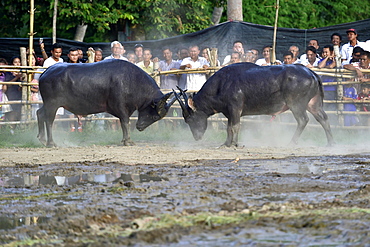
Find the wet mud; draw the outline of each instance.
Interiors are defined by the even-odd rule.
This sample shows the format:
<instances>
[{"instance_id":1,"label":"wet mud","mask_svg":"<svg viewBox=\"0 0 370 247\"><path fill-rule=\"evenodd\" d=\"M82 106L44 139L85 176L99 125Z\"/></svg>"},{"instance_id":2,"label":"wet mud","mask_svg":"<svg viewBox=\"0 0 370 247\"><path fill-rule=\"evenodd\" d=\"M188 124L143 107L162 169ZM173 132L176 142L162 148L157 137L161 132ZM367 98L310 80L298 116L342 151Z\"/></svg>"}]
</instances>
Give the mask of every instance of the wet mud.
<instances>
[{"instance_id":1,"label":"wet mud","mask_svg":"<svg viewBox=\"0 0 370 247\"><path fill-rule=\"evenodd\" d=\"M102 147L76 148L75 159L71 158L74 149L47 149L3 150L8 156L2 159L0 174L0 245L5 246L217 246L370 246L370 153L338 153L329 149L317 153L317 147L289 149L277 148L225 149L208 148L200 149L185 149L159 146L153 147L140 144L136 147ZM29 156L29 162L18 162L17 151ZM110 150L117 150L113 155L103 156ZM163 149L171 150L171 154L162 153ZM85 153L95 153L91 157ZM58 152L65 154L62 158ZM126 155L120 156L121 151Z\"/></svg>"}]
</instances>

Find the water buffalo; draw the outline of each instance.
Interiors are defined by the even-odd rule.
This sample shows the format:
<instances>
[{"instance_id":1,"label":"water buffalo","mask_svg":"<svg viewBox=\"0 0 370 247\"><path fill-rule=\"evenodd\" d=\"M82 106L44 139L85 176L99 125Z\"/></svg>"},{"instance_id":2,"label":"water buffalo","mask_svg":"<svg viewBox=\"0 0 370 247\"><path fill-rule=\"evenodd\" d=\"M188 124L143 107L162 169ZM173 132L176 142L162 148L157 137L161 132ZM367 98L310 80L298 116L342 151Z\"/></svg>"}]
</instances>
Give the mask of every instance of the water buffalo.
<instances>
[{"instance_id":1,"label":"water buffalo","mask_svg":"<svg viewBox=\"0 0 370 247\"><path fill-rule=\"evenodd\" d=\"M270 115L274 116L290 109L297 121L298 125L291 142L295 144L307 124L309 119L306 110L308 110L322 126L325 131L329 146L333 144L333 139L327 115L323 109L323 92L322 83L319 77L311 70L301 65L267 66L260 66L250 63L239 63L225 67L221 69L208 79L199 92L188 98L182 90L180 95L175 92L175 95L180 104L183 111L183 116L186 122L189 126L195 139L197 140L201 139L207 127L207 118L216 113L222 113L228 118L227 133L227 138L224 145L228 147L237 145L241 116L250 115ZM181 94L184 98L185 102L181 102Z\"/></svg>"},{"instance_id":2,"label":"water buffalo","mask_svg":"<svg viewBox=\"0 0 370 247\"><path fill-rule=\"evenodd\" d=\"M122 145L134 145L130 139L128 126L129 122L129 118L135 110L138 110L138 120L135 126L140 132L153 123L161 119L166 115L171 104L177 99L173 97L168 104L167 99L171 96L172 92L165 95L161 92L155 81L148 74L132 63L120 60L111 59L96 63L75 64L67 63L55 64L47 69L40 77L39 86L44 105L37 112L39 133L38 138L45 146L55 146L52 136L52 125L54 121L56 112L59 107L63 107L76 115L85 115L103 112L107 112L119 118L123 134ZM47 142L45 142L45 127L46 125L47 135Z\"/></svg>"}]
</instances>

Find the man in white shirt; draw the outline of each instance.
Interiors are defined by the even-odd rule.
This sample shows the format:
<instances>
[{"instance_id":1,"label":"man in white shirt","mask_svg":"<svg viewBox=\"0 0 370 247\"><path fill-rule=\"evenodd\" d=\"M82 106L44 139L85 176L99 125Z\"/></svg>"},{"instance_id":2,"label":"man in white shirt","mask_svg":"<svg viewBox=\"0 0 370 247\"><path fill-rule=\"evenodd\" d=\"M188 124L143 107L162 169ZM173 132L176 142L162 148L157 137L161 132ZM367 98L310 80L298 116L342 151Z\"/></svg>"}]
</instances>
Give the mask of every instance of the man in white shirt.
<instances>
[{"instance_id":1,"label":"man in white shirt","mask_svg":"<svg viewBox=\"0 0 370 247\"><path fill-rule=\"evenodd\" d=\"M302 60L300 58L300 63L305 66L309 68L312 68L317 67L320 60L317 56L317 50L312 46L308 46L306 50L306 59Z\"/></svg>"},{"instance_id":2,"label":"man in white shirt","mask_svg":"<svg viewBox=\"0 0 370 247\"><path fill-rule=\"evenodd\" d=\"M55 43L52 45L52 49L51 52L52 56L46 59L43 64L43 67L49 67L57 63L63 63L63 59L61 58L62 52L62 47L59 43Z\"/></svg>"},{"instance_id":3,"label":"man in white shirt","mask_svg":"<svg viewBox=\"0 0 370 247\"><path fill-rule=\"evenodd\" d=\"M43 67L49 67L57 63L62 63L65 61L61 58L62 52L62 47L59 43L55 43L52 46L52 48L51 52L52 56L46 59L43 64ZM64 115L64 109L65 108L61 107L57 109L56 115ZM35 79L38 80L41 74L35 74Z\"/></svg>"},{"instance_id":4,"label":"man in white shirt","mask_svg":"<svg viewBox=\"0 0 370 247\"><path fill-rule=\"evenodd\" d=\"M199 47L195 45L196 46L191 46L189 49L190 57L184 58L182 62L181 63L180 69L194 69L201 68L206 69L210 66L209 65L208 61L203 57L199 57L200 51ZM191 90L199 91L202 87L203 85L206 81L206 75L203 73L190 73L192 74L187 74L187 76L186 89Z\"/></svg>"},{"instance_id":5,"label":"man in white shirt","mask_svg":"<svg viewBox=\"0 0 370 247\"><path fill-rule=\"evenodd\" d=\"M308 44L308 48L309 46L313 46L316 50L316 55L318 59L321 59L320 54L318 54L319 48L320 47L319 44L318 40L314 39L311 39ZM302 54L299 59L299 60L306 61L307 59L307 54ZM298 62L296 63L300 63L302 62Z\"/></svg>"},{"instance_id":6,"label":"man in white shirt","mask_svg":"<svg viewBox=\"0 0 370 247\"><path fill-rule=\"evenodd\" d=\"M344 61L350 61L352 58L353 47L359 46L363 48L365 47L365 42L359 42L357 38L358 38L358 35L356 30L354 29L349 29L345 32L347 33L347 37L349 42L343 45L341 51L342 64L344 65L349 63Z\"/></svg>"},{"instance_id":7,"label":"man in white shirt","mask_svg":"<svg viewBox=\"0 0 370 247\"><path fill-rule=\"evenodd\" d=\"M113 41L111 44L111 48L112 54L109 56L104 58L104 60L109 59L118 59L128 61L128 59L122 55L126 52L123 45L118 41Z\"/></svg>"},{"instance_id":8,"label":"man in white shirt","mask_svg":"<svg viewBox=\"0 0 370 247\"><path fill-rule=\"evenodd\" d=\"M241 41L235 41L233 44L233 52L237 52L242 56L244 55L244 51L243 44ZM221 65L225 65L229 64L229 63L231 59L231 55L227 55L224 59L223 64Z\"/></svg>"}]
</instances>

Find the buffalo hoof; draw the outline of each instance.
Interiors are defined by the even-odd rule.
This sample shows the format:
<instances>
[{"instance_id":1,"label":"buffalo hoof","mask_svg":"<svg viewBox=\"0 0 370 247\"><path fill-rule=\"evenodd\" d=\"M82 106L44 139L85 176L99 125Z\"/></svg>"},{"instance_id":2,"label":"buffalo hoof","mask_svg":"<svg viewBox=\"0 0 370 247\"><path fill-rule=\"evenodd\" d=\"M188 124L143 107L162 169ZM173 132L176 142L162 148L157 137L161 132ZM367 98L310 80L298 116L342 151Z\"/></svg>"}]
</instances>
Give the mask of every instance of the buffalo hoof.
<instances>
[{"instance_id":1,"label":"buffalo hoof","mask_svg":"<svg viewBox=\"0 0 370 247\"><path fill-rule=\"evenodd\" d=\"M47 143L46 147L51 148L56 147L56 144L54 142L50 142L48 143Z\"/></svg>"},{"instance_id":2,"label":"buffalo hoof","mask_svg":"<svg viewBox=\"0 0 370 247\"><path fill-rule=\"evenodd\" d=\"M232 144L228 143L224 142L226 143L222 144L219 148L221 149L222 148L232 148L236 149L238 146L238 144L236 143L230 143Z\"/></svg>"},{"instance_id":3,"label":"buffalo hoof","mask_svg":"<svg viewBox=\"0 0 370 247\"><path fill-rule=\"evenodd\" d=\"M46 139L43 137L37 136L37 137L41 143L45 146L47 146Z\"/></svg>"},{"instance_id":4,"label":"buffalo hoof","mask_svg":"<svg viewBox=\"0 0 370 247\"><path fill-rule=\"evenodd\" d=\"M331 147L335 146L336 143L333 141L332 142L328 142L326 146L327 147Z\"/></svg>"},{"instance_id":5,"label":"buffalo hoof","mask_svg":"<svg viewBox=\"0 0 370 247\"><path fill-rule=\"evenodd\" d=\"M124 140L120 143L124 146L135 146L135 143L133 141L129 140Z\"/></svg>"}]
</instances>

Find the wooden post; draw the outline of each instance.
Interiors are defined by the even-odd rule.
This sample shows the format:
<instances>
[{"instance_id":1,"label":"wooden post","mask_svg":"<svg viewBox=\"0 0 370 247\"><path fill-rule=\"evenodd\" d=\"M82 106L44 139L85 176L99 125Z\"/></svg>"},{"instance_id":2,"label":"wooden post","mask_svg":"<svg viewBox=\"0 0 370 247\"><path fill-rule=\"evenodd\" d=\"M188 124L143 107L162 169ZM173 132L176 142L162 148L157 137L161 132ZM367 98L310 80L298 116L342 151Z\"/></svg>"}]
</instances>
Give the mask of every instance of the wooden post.
<instances>
[{"instance_id":1,"label":"wooden post","mask_svg":"<svg viewBox=\"0 0 370 247\"><path fill-rule=\"evenodd\" d=\"M27 66L27 55L26 48L24 47L20 47L21 61L21 65L23 66ZM24 104L22 104L21 109L21 121L23 122L27 120L28 119L27 115L28 105ZM29 98L28 87L23 85L22 88L22 102L26 102ZM26 77L27 79L27 75L24 72L21 78L22 82Z\"/></svg>"},{"instance_id":2,"label":"wooden post","mask_svg":"<svg viewBox=\"0 0 370 247\"><path fill-rule=\"evenodd\" d=\"M56 43L56 28L57 16L57 12L58 0L55 0L54 5L53 20L53 29L52 40L53 44Z\"/></svg>"},{"instance_id":3,"label":"wooden post","mask_svg":"<svg viewBox=\"0 0 370 247\"><path fill-rule=\"evenodd\" d=\"M276 7L276 12L274 28L273 39L273 43L272 52L270 53L270 57L271 65L275 65L276 63L276 41L277 31L278 19L279 5L279 0L276 1L275 9Z\"/></svg>"}]
</instances>

